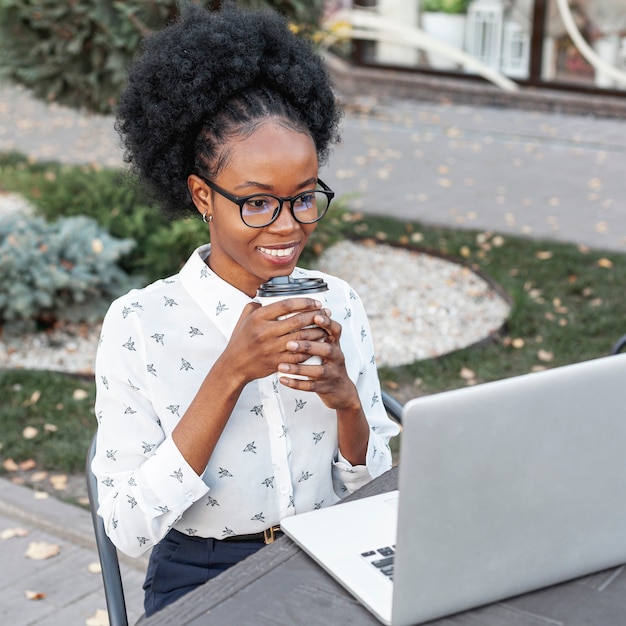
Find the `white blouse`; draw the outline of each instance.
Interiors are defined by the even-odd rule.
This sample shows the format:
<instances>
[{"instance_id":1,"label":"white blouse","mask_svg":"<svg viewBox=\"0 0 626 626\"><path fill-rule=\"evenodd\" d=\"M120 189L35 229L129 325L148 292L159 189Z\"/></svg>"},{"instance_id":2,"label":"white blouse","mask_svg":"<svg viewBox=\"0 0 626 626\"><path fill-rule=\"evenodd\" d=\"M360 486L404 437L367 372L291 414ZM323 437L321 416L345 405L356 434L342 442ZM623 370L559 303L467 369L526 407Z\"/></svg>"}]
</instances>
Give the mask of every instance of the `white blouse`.
<instances>
[{"instance_id":1,"label":"white blouse","mask_svg":"<svg viewBox=\"0 0 626 626\"><path fill-rule=\"evenodd\" d=\"M398 433L398 426L388 418L382 402L371 334L362 302L346 282L323 273L296 268L292 276L322 276L328 284L324 305L342 326L341 344L348 374L356 385L370 428L366 466L350 466L338 449L336 414L315 393L292 390L279 383L276 374L251 382L244 389L202 476L192 470L172 440L171 433L196 394L208 371L223 351L249 297L213 273L205 263L211 245L199 247L178 274L129 293L113 302L105 317L96 360L96 413L98 421L97 449L92 468L99 482L99 511L109 535L119 550L136 557L160 540L172 527L185 534L218 538L261 532L288 516L333 504L391 467L390 438Z\"/></svg>"}]
</instances>

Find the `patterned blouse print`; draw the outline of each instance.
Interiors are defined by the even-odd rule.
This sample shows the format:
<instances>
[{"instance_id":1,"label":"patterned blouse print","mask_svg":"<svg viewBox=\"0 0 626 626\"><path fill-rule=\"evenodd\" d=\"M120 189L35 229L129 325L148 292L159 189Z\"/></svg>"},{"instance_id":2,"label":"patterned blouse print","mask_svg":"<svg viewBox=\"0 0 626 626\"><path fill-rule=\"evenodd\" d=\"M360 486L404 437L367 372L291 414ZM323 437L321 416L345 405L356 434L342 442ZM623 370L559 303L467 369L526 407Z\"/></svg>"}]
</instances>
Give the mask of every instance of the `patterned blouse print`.
<instances>
[{"instance_id":1,"label":"patterned blouse print","mask_svg":"<svg viewBox=\"0 0 626 626\"><path fill-rule=\"evenodd\" d=\"M326 407L315 393L292 390L279 383L277 374L249 383L243 391L202 476L196 475L172 441L171 433L193 399L207 372L223 351L249 297L214 274L204 262L211 246L197 248L179 274L123 296L112 304L104 320L96 362L98 438L93 470L99 480L100 514L114 543L125 553L137 557L162 538L173 527L185 534L218 538L260 532L287 516L330 505L391 467L390 438L398 433L398 426L388 418L383 407L368 322L361 301L347 283L335 277L297 268L292 276L323 276L329 286L324 304L342 325L341 344L350 378L355 383L371 429L365 466L351 466L338 451L336 413Z\"/></svg>"}]
</instances>

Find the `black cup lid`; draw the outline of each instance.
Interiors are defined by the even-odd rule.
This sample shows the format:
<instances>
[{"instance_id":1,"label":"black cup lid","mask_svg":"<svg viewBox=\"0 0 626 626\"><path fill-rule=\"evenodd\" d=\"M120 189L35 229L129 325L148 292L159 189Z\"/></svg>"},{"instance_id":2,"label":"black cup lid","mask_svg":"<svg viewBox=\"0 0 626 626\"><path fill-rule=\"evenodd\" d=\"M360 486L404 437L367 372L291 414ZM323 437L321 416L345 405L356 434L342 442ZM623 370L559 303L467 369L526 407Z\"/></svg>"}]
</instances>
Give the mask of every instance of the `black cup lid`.
<instances>
[{"instance_id":1,"label":"black cup lid","mask_svg":"<svg viewBox=\"0 0 626 626\"><path fill-rule=\"evenodd\" d=\"M328 290L326 282L321 278L292 278L288 276L279 276L271 279L260 286L257 291L257 297L269 297L283 295L306 295L309 293L314 293Z\"/></svg>"}]
</instances>

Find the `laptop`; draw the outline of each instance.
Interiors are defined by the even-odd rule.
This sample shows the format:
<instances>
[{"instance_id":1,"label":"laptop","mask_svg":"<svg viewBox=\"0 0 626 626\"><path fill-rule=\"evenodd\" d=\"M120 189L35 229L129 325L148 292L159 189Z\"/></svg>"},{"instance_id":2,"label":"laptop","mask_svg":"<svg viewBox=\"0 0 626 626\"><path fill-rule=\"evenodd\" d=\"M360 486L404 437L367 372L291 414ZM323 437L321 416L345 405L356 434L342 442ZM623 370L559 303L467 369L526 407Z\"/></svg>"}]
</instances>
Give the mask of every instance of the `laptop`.
<instances>
[{"instance_id":1,"label":"laptop","mask_svg":"<svg viewBox=\"0 0 626 626\"><path fill-rule=\"evenodd\" d=\"M626 563L626 353L414 399L404 405L398 490L286 518L281 523L282 530L344 586L385 625L400 626L420 623Z\"/></svg>"}]
</instances>

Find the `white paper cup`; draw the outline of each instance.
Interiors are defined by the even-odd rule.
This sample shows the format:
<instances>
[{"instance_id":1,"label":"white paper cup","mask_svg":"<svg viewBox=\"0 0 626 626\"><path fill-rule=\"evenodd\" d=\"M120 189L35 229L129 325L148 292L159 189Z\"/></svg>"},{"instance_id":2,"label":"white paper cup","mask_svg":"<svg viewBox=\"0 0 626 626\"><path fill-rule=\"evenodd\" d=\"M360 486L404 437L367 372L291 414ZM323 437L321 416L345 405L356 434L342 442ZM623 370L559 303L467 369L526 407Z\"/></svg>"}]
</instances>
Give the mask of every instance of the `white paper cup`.
<instances>
[{"instance_id":1,"label":"white paper cup","mask_svg":"<svg viewBox=\"0 0 626 626\"><path fill-rule=\"evenodd\" d=\"M261 285L257 292L256 300L263 306L265 306L285 299L303 297L318 299L314 296L328 290L327 284L320 278L306 278L294 279L287 276L283 277L277 277ZM305 365L321 365L321 357L313 355L301 364ZM307 376L283 373L279 372L278 375L296 379L307 380ZM280 317L277 319L284 319L296 313Z\"/></svg>"}]
</instances>

